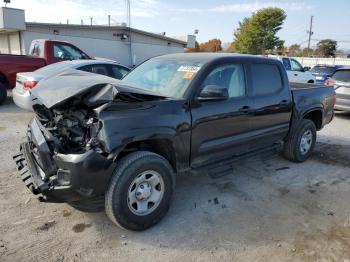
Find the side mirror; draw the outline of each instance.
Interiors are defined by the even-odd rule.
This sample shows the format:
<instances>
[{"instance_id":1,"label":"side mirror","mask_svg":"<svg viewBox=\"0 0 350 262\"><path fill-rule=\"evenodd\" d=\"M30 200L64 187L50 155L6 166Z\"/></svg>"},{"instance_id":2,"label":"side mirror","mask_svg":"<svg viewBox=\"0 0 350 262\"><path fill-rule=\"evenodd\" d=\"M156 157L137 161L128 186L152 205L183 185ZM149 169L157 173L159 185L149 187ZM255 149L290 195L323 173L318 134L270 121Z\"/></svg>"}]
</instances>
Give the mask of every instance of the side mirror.
<instances>
[{"instance_id":1,"label":"side mirror","mask_svg":"<svg viewBox=\"0 0 350 262\"><path fill-rule=\"evenodd\" d=\"M305 72L310 70L312 68L310 67L303 67L303 69Z\"/></svg>"},{"instance_id":2,"label":"side mirror","mask_svg":"<svg viewBox=\"0 0 350 262\"><path fill-rule=\"evenodd\" d=\"M214 101L225 100L229 98L228 89L225 87L214 85L206 85L202 90L198 98L199 101Z\"/></svg>"}]
</instances>

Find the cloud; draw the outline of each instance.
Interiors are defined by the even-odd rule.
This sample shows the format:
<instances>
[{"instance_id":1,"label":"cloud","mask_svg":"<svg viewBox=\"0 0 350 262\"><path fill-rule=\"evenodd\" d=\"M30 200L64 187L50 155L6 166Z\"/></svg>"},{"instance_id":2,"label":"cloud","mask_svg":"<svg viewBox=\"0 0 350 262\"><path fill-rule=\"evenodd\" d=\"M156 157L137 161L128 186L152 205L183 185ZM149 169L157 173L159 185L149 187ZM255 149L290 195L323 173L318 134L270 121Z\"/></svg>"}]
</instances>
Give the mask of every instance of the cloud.
<instances>
[{"instance_id":1,"label":"cloud","mask_svg":"<svg viewBox=\"0 0 350 262\"><path fill-rule=\"evenodd\" d=\"M248 3L226 4L219 5L214 7L204 8L180 8L172 9L172 11L180 12L185 13L198 13L209 12L230 13L250 13L258 10L263 8L272 7L277 7L281 8L286 11L297 11L314 9L314 6L303 2L261 2L255 1L257 2Z\"/></svg>"},{"instance_id":2,"label":"cloud","mask_svg":"<svg viewBox=\"0 0 350 262\"><path fill-rule=\"evenodd\" d=\"M228 4L220 5L210 9L208 10L215 12L219 12L240 13L253 12L263 8L272 7L277 7L281 8L286 11L296 11L313 9L314 7L311 5L301 2L256 2L252 3L232 4Z\"/></svg>"},{"instance_id":3,"label":"cloud","mask_svg":"<svg viewBox=\"0 0 350 262\"><path fill-rule=\"evenodd\" d=\"M9 7L25 9L26 13L26 21L47 22L61 22L65 23L68 18L71 23L80 23L81 18L86 23L90 23L90 17L93 17L93 24L106 24L108 15L111 15L112 21L121 22L126 22L126 7L125 0L104 0L102 5L101 1L95 0L28 0L24 1L18 0L13 0ZM158 0L139 0L137 1L131 1L131 7L132 17L150 18L158 15L157 6L158 8Z\"/></svg>"}]
</instances>

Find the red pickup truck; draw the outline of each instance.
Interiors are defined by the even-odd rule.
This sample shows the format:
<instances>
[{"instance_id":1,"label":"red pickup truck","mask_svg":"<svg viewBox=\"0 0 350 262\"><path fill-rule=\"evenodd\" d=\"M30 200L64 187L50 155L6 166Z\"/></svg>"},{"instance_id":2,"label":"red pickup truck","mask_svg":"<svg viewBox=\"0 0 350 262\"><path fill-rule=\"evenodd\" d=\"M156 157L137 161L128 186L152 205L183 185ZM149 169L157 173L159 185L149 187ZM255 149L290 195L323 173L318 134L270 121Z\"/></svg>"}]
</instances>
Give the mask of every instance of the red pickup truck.
<instances>
[{"instance_id":1,"label":"red pickup truck","mask_svg":"<svg viewBox=\"0 0 350 262\"><path fill-rule=\"evenodd\" d=\"M16 74L19 72L30 72L47 65L65 60L88 59L93 59L77 47L67 42L61 41L40 39L38 40L33 40L30 47L29 55L14 55L0 54L0 105L5 101L7 94L7 88L13 88L16 84Z\"/></svg>"}]
</instances>

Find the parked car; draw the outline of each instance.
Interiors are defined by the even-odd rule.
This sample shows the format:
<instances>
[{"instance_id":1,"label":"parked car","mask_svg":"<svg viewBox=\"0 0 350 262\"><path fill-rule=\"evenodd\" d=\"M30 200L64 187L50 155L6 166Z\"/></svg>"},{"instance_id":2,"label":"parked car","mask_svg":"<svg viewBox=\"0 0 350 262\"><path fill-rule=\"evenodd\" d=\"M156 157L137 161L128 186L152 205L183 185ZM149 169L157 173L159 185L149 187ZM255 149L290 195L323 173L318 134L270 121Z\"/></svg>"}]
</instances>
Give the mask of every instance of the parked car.
<instances>
[{"instance_id":1,"label":"parked car","mask_svg":"<svg viewBox=\"0 0 350 262\"><path fill-rule=\"evenodd\" d=\"M114 78L118 79L122 79L130 70L130 69L117 63L110 60L74 60L70 61L65 61L49 65L33 72L17 73L16 86L13 90L13 99L16 105L22 108L27 110L32 111L32 103L31 90L37 86L40 82L48 78L52 77L69 69L75 69L89 72L108 76Z\"/></svg>"},{"instance_id":2,"label":"parked car","mask_svg":"<svg viewBox=\"0 0 350 262\"><path fill-rule=\"evenodd\" d=\"M331 78L327 79L325 82L326 85L334 86L334 87L336 94L337 99L336 100L335 108L336 110L345 111L350 111L350 67L341 67L336 70Z\"/></svg>"},{"instance_id":3,"label":"parked car","mask_svg":"<svg viewBox=\"0 0 350 262\"><path fill-rule=\"evenodd\" d=\"M332 76L337 69L342 67L343 66L335 65L323 65L317 64L319 65L315 65L310 71L315 77L316 79L316 83L319 84L324 84L325 81Z\"/></svg>"},{"instance_id":4,"label":"parked car","mask_svg":"<svg viewBox=\"0 0 350 262\"><path fill-rule=\"evenodd\" d=\"M230 170L232 160L240 156L247 156L283 145L284 157L295 162L303 162L311 155L316 141L316 132L333 119L334 87L319 86L290 88L287 75L282 63L274 59L251 56L214 53L174 54L152 58L134 69L121 81L77 71L64 73L45 81L45 85L34 89L33 94L38 100L33 107L37 116L28 124L27 139L20 147L20 153L14 159L22 179L28 188L35 194L39 194L42 202L66 202L81 210L91 210L105 207L108 217L115 223L130 230L144 230L159 222L168 211L175 186L176 175L196 169L213 173Z\"/></svg>"},{"instance_id":5,"label":"parked car","mask_svg":"<svg viewBox=\"0 0 350 262\"><path fill-rule=\"evenodd\" d=\"M309 67L303 67L296 59L284 56L269 56L269 57L277 59L282 62L287 72L288 78L290 82L301 83L316 83L316 79L314 75L309 71Z\"/></svg>"},{"instance_id":6,"label":"parked car","mask_svg":"<svg viewBox=\"0 0 350 262\"><path fill-rule=\"evenodd\" d=\"M47 65L65 60L88 59L92 59L91 57L72 44L67 42L52 40L46 40L41 39L37 40L33 40L29 50L29 55L14 55L0 54L0 105L5 101L7 94L7 89L16 87L16 74L19 72L31 72Z\"/></svg>"}]
</instances>

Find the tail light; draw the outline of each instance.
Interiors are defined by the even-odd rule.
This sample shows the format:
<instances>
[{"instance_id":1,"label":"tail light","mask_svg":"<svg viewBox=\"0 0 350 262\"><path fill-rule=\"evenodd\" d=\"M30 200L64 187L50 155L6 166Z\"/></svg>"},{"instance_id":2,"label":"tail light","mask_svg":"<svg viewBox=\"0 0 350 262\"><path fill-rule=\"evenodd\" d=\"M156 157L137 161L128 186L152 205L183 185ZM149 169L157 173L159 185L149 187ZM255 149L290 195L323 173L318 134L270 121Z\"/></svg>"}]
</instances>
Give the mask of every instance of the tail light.
<instances>
[{"instance_id":1,"label":"tail light","mask_svg":"<svg viewBox=\"0 0 350 262\"><path fill-rule=\"evenodd\" d=\"M331 86L335 84L335 81L332 79L326 79L324 83L324 85Z\"/></svg>"},{"instance_id":2,"label":"tail light","mask_svg":"<svg viewBox=\"0 0 350 262\"><path fill-rule=\"evenodd\" d=\"M35 87L38 83L38 81L25 81L23 84L24 89L29 90L30 90Z\"/></svg>"}]
</instances>

